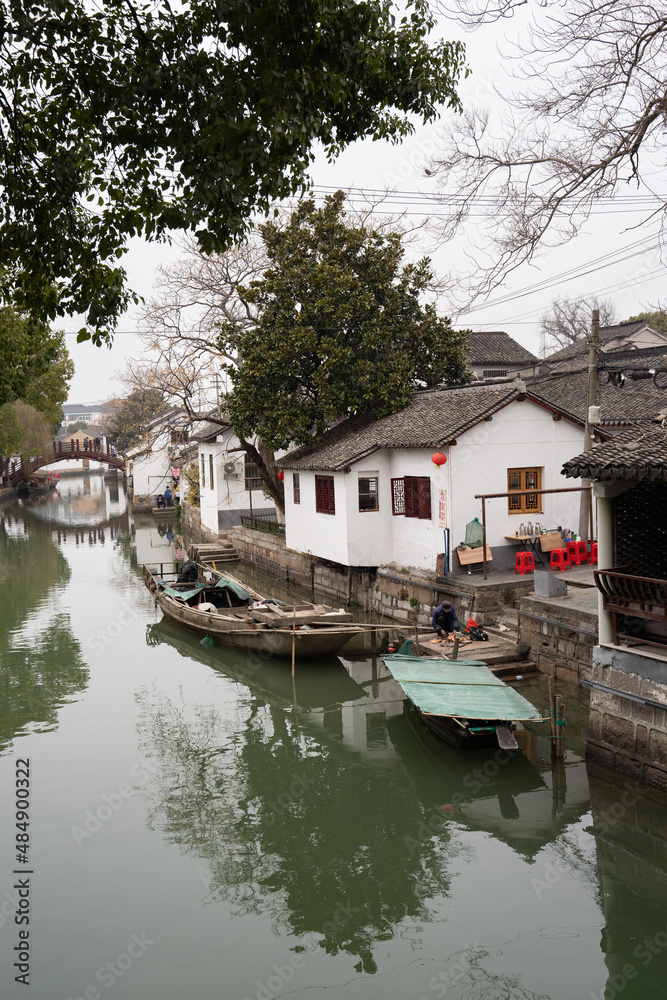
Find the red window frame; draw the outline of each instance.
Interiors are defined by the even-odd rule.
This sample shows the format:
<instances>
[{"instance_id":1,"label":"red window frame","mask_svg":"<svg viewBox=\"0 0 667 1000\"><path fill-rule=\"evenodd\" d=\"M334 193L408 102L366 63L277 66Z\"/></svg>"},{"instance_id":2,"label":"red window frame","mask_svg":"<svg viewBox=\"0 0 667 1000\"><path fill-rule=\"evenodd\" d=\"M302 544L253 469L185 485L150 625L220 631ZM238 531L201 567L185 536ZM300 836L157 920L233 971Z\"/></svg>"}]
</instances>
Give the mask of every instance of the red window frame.
<instances>
[{"instance_id":1,"label":"red window frame","mask_svg":"<svg viewBox=\"0 0 667 1000\"><path fill-rule=\"evenodd\" d=\"M335 515L335 497L334 476L315 475L315 482L316 506L316 512L332 515Z\"/></svg>"}]
</instances>

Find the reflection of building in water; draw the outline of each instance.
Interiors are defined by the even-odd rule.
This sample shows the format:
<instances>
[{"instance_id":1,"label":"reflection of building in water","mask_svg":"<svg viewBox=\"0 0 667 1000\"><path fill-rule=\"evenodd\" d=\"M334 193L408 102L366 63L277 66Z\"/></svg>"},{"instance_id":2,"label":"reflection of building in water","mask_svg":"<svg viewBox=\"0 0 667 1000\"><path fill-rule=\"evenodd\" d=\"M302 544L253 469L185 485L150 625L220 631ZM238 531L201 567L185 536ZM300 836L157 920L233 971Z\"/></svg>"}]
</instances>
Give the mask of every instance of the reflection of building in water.
<instances>
[{"instance_id":1,"label":"reflection of building in water","mask_svg":"<svg viewBox=\"0 0 667 1000\"><path fill-rule=\"evenodd\" d=\"M601 905L606 919L601 942L608 973L607 981L600 983L599 996L609 1000L620 995L625 1000L652 1000L667 995L667 798L664 794L591 765L589 775L593 829L597 845L597 868Z\"/></svg>"},{"instance_id":2,"label":"reflection of building in water","mask_svg":"<svg viewBox=\"0 0 667 1000\"><path fill-rule=\"evenodd\" d=\"M175 560L174 551L174 525L173 521L162 523L154 521L150 515L136 515L133 520L133 542L136 552L137 564L140 566L144 564L151 565L160 564L164 565L165 570L173 565Z\"/></svg>"}]
</instances>

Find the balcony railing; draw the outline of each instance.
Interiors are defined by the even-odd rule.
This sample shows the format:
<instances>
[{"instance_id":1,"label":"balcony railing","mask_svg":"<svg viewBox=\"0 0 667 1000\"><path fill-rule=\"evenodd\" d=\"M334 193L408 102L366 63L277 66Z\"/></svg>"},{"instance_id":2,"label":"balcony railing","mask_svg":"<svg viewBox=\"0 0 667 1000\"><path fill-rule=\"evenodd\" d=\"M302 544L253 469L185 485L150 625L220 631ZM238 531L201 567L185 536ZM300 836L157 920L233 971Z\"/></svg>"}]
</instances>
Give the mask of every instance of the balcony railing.
<instances>
[{"instance_id":1,"label":"balcony railing","mask_svg":"<svg viewBox=\"0 0 667 1000\"><path fill-rule=\"evenodd\" d=\"M631 639L663 648L667 645L667 628L663 642L649 640L640 635L631 635L618 630L618 615L625 615L644 620L667 625L667 581L659 579L632 575L621 568L613 570L600 570L594 571L595 582L603 597L603 608L612 614L614 645L620 638Z\"/></svg>"}]
</instances>

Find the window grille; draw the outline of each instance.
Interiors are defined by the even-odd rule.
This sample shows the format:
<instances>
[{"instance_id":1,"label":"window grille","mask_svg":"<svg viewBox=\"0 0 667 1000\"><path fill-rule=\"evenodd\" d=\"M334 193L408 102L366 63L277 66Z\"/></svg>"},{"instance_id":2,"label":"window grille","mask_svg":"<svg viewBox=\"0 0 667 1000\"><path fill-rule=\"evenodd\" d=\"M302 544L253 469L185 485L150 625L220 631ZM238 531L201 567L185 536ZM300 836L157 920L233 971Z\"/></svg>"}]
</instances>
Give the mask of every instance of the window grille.
<instances>
[{"instance_id":1,"label":"window grille","mask_svg":"<svg viewBox=\"0 0 667 1000\"><path fill-rule=\"evenodd\" d=\"M316 511L322 513L335 515L335 501L334 480L333 476L321 476L315 475Z\"/></svg>"},{"instance_id":2,"label":"window grille","mask_svg":"<svg viewBox=\"0 0 667 1000\"><path fill-rule=\"evenodd\" d=\"M392 515L405 515L405 499L404 478L395 478L391 480L392 502Z\"/></svg>"},{"instance_id":3,"label":"window grille","mask_svg":"<svg viewBox=\"0 0 667 1000\"><path fill-rule=\"evenodd\" d=\"M253 461L249 459L245 454L244 477L245 482L244 487L246 491L260 489L263 481L261 477L258 465Z\"/></svg>"},{"instance_id":4,"label":"window grille","mask_svg":"<svg viewBox=\"0 0 667 1000\"><path fill-rule=\"evenodd\" d=\"M541 490L541 468L518 468L508 470L507 474L508 492L534 489ZM508 513L542 513L542 507L541 494L537 493L513 497L508 497Z\"/></svg>"},{"instance_id":5,"label":"window grille","mask_svg":"<svg viewBox=\"0 0 667 1000\"><path fill-rule=\"evenodd\" d=\"M497 369L489 370L483 370L482 375L483 378L506 377L508 374L508 370L495 370Z\"/></svg>"},{"instance_id":6,"label":"window grille","mask_svg":"<svg viewBox=\"0 0 667 1000\"><path fill-rule=\"evenodd\" d=\"M301 500L300 491L300 473L293 473L293 504L300 504Z\"/></svg>"}]
</instances>

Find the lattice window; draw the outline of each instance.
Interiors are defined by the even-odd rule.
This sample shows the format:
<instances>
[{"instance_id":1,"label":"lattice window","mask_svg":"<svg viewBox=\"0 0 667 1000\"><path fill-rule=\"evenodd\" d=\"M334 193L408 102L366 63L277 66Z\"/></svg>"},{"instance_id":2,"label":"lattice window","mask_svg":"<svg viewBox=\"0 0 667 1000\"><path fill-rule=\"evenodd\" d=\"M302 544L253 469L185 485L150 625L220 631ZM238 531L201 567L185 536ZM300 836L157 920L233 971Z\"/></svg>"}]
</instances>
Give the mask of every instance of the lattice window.
<instances>
[{"instance_id":1,"label":"lattice window","mask_svg":"<svg viewBox=\"0 0 667 1000\"><path fill-rule=\"evenodd\" d=\"M405 490L403 478L395 478L391 480L392 504L392 515L405 515Z\"/></svg>"},{"instance_id":2,"label":"lattice window","mask_svg":"<svg viewBox=\"0 0 667 1000\"><path fill-rule=\"evenodd\" d=\"M316 511L325 514L335 515L335 501L334 480L333 476L321 476L315 475L315 481L316 503Z\"/></svg>"},{"instance_id":3,"label":"lattice window","mask_svg":"<svg viewBox=\"0 0 667 1000\"><path fill-rule=\"evenodd\" d=\"M246 491L260 489L263 481L261 477L258 465L245 455L244 476L245 481L244 485Z\"/></svg>"},{"instance_id":4,"label":"lattice window","mask_svg":"<svg viewBox=\"0 0 667 1000\"><path fill-rule=\"evenodd\" d=\"M422 519L431 519L431 486L429 477L404 477L405 489L405 513L406 517L412 517Z\"/></svg>"},{"instance_id":5,"label":"lattice window","mask_svg":"<svg viewBox=\"0 0 667 1000\"><path fill-rule=\"evenodd\" d=\"M378 502L378 477L360 477L358 480L358 495L359 511L376 511L379 509Z\"/></svg>"},{"instance_id":6,"label":"lattice window","mask_svg":"<svg viewBox=\"0 0 667 1000\"><path fill-rule=\"evenodd\" d=\"M483 378L506 377L508 374L508 370L489 369L483 370L482 374Z\"/></svg>"},{"instance_id":7,"label":"lattice window","mask_svg":"<svg viewBox=\"0 0 667 1000\"><path fill-rule=\"evenodd\" d=\"M534 489L541 490L541 468L519 468L517 469L509 469L507 473L508 492ZM541 494L535 493L512 497L508 497L508 513L542 513L542 503Z\"/></svg>"},{"instance_id":8,"label":"lattice window","mask_svg":"<svg viewBox=\"0 0 667 1000\"><path fill-rule=\"evenodd\" d=\"M292 479L293 481L293 504L300 504L301 500L300 487L300 473L293 473Z\"/></svg>"}]
</instances>

